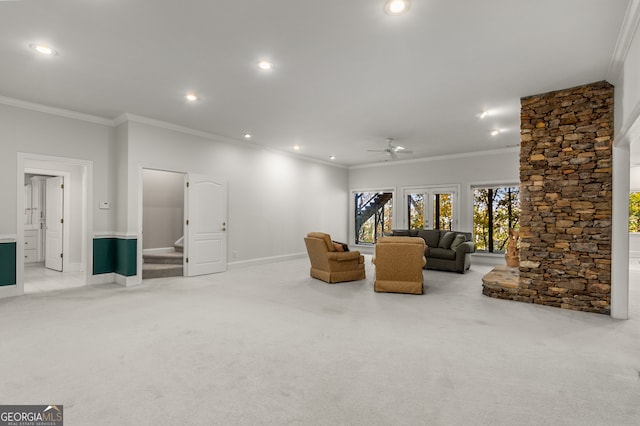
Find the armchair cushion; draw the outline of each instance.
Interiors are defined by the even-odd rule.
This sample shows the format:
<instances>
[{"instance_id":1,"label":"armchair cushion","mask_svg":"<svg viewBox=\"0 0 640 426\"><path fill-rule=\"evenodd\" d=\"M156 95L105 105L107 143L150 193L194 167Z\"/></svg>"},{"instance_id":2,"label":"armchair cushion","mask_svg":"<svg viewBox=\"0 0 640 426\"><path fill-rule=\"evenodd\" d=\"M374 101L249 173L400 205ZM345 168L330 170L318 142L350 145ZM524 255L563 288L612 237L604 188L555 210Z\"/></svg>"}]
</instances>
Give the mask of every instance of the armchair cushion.
<instances>
[{"instance_id":1,"label":"armchair cushion","mask_svg":"<svg viewBox=\"0 0 640 426\"><path fill-rule=\"evenodd\" d=\"M349 248L347 244L335 241L332 241L332 243L335 249L335 251L340 252L348 252L349 250Z\"/></svg>"}]
</instances>

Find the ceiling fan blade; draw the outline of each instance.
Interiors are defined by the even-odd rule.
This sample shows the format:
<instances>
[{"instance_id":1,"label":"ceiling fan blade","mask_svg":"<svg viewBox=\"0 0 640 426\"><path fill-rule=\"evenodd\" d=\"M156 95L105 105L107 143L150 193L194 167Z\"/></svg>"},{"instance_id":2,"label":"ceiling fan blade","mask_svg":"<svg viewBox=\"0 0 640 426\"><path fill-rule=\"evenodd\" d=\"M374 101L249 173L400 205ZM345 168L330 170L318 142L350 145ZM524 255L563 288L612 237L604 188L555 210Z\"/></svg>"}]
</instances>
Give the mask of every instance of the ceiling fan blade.
<instances>
[{"instance_id":1,"label":"ceiling fan blade","mask_svg":"<svg viewBox=\"0 0 640 426\"><path fill-rule=\"evenodd\" d=\"M367 150L368 152L383 153L387 152L387 150L369 150L371 149Z\"/></svg>"},{"instance_id":2,"label":"ceiling fan blade","mask_svg":"<svg viewBox=\"0 0 640 426\"><path fill-rule=\"evenodd\" d=\"M399 151L395 151L396 154L413 154L413 151L409 150L403 150Z\"/></svg>"}]
</instances>

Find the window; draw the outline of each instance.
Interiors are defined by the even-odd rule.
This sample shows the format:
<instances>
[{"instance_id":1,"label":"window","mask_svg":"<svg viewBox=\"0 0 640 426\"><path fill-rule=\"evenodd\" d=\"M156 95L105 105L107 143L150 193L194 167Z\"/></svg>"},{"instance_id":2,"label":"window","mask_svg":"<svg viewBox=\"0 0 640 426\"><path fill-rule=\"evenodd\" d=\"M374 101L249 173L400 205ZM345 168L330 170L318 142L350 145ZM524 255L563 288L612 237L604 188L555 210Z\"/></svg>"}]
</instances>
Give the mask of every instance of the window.
<instances>
[{"instance_id":1,"label":"window","mask_svg":"<svg viewBox=\"0 0 640 426\"><path fill-rule=\"evenodd\" d=\"M358 192L354 193L355 201L355 244L374 244L378 238L382 236L386 233L391 233L392 228L393 210L393 192Z\"/></svg>"},{"instance_id":2,"label":"window","mask_svg":"<svg viewBox=\"0 0 640 426\"><path fill-rule=\"evenodd\" d=\"M509 228L519 228L520 207L519 192L519 187L515 186L508 187L480 187L472 189L474 202L473 208L474 220L474 241L477 251L483 251L491 253L504 253L508 239Z\"/></svg>"},{"instance_id":3,"label":"window","mask_svg":"<svg viewBox=\"0 0 640 426\"><path fill-rule=\"evenodd\" d=\"M629 232L640 232L640 192L634 192L630 194L629 207Z\"/></svg>"},{"instance_id":4,"label":"window","mask_svg":"<svg viewBox=\"0 0 640 426\"><path fill-rule=\"evenodd\" d=\"M430 188L425 188L405 190L405 195L407 203L407 223L409 229L432 229L449 230L453 229L454 219L454 198L457 191L453 188L432 187Z\"/></svg>"}]
</instances>

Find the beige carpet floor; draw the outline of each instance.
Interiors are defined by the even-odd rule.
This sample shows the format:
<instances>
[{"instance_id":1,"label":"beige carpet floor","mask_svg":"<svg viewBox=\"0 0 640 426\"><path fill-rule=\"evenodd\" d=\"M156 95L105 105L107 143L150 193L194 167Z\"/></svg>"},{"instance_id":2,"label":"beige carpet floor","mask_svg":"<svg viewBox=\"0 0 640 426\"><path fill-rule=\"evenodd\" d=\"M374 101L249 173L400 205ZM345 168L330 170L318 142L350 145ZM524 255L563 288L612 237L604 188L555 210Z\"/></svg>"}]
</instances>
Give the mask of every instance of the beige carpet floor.
<instances>
[{"instance_id":1,"label":"beige carpet floor","mask_svg":"<svg viewBox=\"0 0 640 426\"><path fill-rule=\"evenodd\" d=\"M66 426L81 425L639 425L640 417L640 268L631 268L631 320L621 321L605 316L492 299L481 296L481 278L491 267L476 265L465 275L425 270L426 293L422 296L373 293L374 272L367 260L367 280L330 285L308 277L308 260L300 259L232 270L208 277L151 279L134 288L104 285L38 293L0 301L0 404L63 404Z\"/></svg>"}]
</instances>

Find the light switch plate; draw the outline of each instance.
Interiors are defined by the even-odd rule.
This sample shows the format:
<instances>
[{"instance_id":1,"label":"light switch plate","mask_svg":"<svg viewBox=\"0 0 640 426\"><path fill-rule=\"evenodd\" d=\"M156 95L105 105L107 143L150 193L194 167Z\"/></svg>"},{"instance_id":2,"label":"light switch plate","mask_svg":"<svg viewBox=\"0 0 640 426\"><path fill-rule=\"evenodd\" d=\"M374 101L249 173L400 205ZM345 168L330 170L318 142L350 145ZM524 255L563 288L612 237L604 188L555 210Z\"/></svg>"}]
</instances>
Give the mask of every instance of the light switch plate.
<instances>
[{"instance_id":1,"label":"light switch plate","mask_svg":"<svg viewBox=\"0 0 640 426\"><path fill-rule=\"evenodd\" d=\"M108 210L110 207L110 203L108 202L100 202L99 205L99 209L101 209Z\"/></svg>"}]
</instances>

